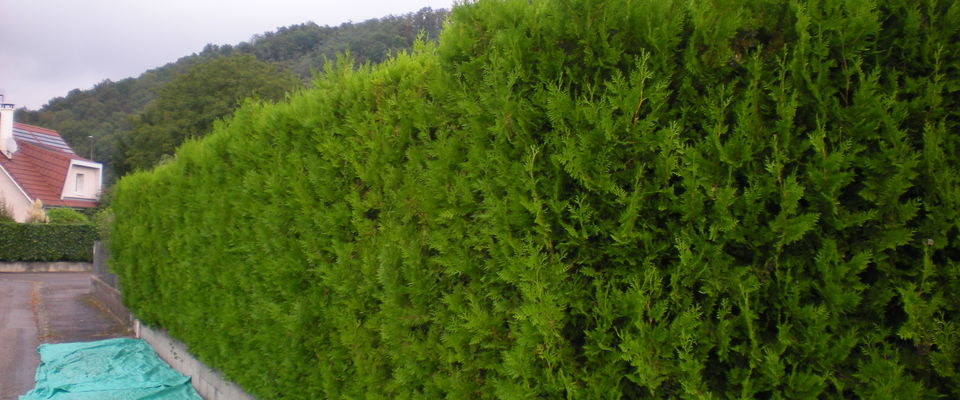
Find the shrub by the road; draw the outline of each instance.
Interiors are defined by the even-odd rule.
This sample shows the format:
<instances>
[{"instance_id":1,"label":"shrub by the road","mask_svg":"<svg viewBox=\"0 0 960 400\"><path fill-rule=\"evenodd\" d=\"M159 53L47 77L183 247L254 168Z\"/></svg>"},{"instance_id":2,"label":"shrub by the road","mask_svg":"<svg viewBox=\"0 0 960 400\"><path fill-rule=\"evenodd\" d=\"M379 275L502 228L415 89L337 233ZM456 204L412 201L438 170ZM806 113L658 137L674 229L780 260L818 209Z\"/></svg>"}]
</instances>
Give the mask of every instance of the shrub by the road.
<instances>
[{"instance_id":1,"label":"shrub by the road","mask_svg":"<svg viewBox=\"0 0 960 400\"><path fill-rule=\"evenodd\" d=\"M91 224L34 224L0 223L0 261L7 262L49 262L72 261L91 262L93 255L93 244L98 238L96 230Z\"/></svg>"}]
</instances>

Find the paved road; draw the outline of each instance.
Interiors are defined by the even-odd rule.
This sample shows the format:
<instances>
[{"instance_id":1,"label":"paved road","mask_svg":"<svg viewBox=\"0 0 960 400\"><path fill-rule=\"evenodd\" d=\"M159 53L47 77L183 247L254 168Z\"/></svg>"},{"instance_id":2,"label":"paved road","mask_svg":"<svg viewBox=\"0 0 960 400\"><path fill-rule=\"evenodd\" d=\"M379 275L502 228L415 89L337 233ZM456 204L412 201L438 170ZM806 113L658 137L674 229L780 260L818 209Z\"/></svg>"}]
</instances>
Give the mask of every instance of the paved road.
<instances>
[{"instance_id":1,"label":"paved road","mask_svg":"<svg viewBox=\"0 0 960 400\"><path fill-rule=\"evenodd\" d=\"M131 331L108 312L90 295L90 273L0 273L0 400L13 400L33 387L35 371L39 361L35 348L42 343L54 343L88 341L117 337L131 337Z\"/></svg>"}]
</instances>

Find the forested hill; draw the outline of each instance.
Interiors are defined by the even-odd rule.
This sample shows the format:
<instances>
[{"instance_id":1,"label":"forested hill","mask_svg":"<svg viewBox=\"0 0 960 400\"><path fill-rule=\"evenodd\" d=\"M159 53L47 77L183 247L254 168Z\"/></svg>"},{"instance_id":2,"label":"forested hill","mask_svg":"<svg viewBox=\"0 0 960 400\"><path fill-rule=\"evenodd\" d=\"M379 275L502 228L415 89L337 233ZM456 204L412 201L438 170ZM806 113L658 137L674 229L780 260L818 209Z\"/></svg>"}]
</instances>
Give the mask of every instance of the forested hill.
<instances>
[{"instance_id":1,"label":"forested hill","mask_svg":"<svg viewBox=\"0 0 960 400\"><path fill-rule=\"evenodd\" d=\"M116 176L117 171L142 167L144 164L130 164L127 159L139 141L132 139L131 132L138 129L142 130L151 118L141 115L152 106L157 108L153 101L168 83L184 75L193 68L226 57L253 56L262 63L269 63L284 74L299 76L302 82L310 81L313 71L321 70L326 60L335 60L337 55L348 52L357 63L379 63L397 51L410 48L421 33L430 41L437 38L448 10L424 8L419 11L398 16L389 16L357 23L345 23L335 27L319 26L312 22L280 28L276 31L256 35L249 41L234 45L207 45L201 52L183 57L176 61L145 72L138 77L117 81L105 80L89 90L73 90L64 97L55 98L39 110L19 109L16 120L57 130L82 156L89 156L92 144L94 151L94 159L106 164L110 180ZM248 65L263 70L262 65L253 65L247 62L229 64L236 68ZM199 119L210 123L222 115L211 115ZM240 99L233 99L222 106L211 108L220 110L225 106L232 106ZM261 89L251 88L250 93L263 97ZM194 92L191 96L202 97L205 93ZM193 90L203 91L205 87L197 87Z\"/></svg>"}]
</instances>

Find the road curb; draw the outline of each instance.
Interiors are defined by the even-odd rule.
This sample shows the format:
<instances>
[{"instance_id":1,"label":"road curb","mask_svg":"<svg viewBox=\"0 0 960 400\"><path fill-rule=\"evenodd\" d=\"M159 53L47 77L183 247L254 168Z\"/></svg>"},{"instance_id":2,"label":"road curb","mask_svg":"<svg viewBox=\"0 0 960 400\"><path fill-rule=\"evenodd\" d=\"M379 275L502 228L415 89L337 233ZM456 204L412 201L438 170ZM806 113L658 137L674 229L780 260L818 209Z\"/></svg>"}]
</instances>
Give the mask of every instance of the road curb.
<instances>
[{"instance_id":1,"label":"road curb","mask_svg":"<svg viewBox=\"0 0 960 400\"><path fill-rule=\"evenodd\" d=\"M92 263L80 262L0 262L0 272L19 273L61 272L91 272L93 268Z\"/></svg>"}]
</instances>

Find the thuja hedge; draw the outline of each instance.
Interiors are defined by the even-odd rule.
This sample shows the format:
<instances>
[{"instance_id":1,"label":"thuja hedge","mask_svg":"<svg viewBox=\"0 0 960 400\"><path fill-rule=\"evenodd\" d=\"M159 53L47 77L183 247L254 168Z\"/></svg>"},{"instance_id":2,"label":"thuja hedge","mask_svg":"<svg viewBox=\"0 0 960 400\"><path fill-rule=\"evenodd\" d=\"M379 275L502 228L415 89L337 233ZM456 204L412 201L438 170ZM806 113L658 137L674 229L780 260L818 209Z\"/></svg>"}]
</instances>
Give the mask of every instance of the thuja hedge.
<instances>
[{"instance_id":1,"label":"thuja hedge","mask_svg":"<svg viewBox=\"0 0 960 400\"><path fill-rule=\"evenodd\" d=\"M77 261L92 262L93 243L98 237L96 230L92 225L60 224L32 224L0 223L0 261L7 262L41 262Z\"/></svg>"},{"instance_id":2,"label":"thuja hedge","mask_svg":"<svg viewBox=\"0 0 960 400\"><path fill-rule=\"evenodd\" d=\"M958 120L960 2L866 1L483 0L455 7L437 46L425 44L380 66L351 70L330 66L310 88L279 104L249 103L203 141L185 144L172 163L122 179L116 190L113 259L127 303L147 322L161 326L259 398L923 398L960 397L960 282L958 228Z\"/></svg>"}]
</instances>

